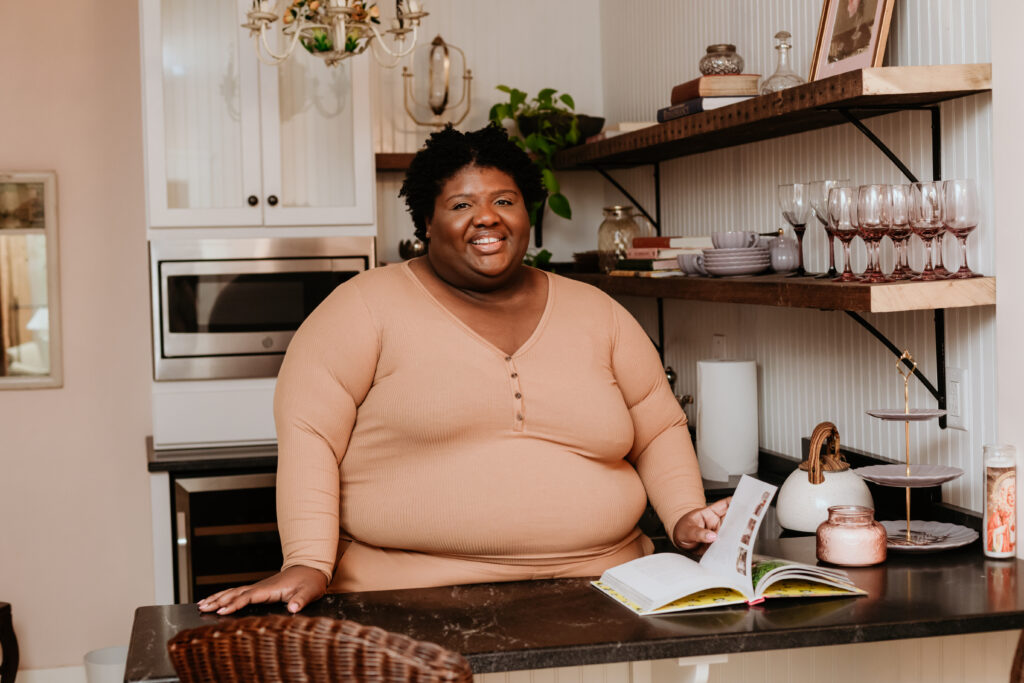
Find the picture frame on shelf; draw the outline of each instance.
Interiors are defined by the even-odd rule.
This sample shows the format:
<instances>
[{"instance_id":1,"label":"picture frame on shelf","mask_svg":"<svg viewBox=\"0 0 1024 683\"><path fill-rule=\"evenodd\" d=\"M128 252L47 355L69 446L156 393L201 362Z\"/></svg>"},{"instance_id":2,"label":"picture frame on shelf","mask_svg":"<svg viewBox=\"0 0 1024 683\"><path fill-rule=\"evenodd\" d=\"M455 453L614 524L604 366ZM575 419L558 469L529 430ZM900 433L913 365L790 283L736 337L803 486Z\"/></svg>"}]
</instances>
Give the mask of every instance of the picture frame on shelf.
<instances>
[{"instance_id":1,"label":"picture frame on shelf","mask_svg":"<svg viewBox=\"0 0 1024 683\"><path fill-rule=\"evenodd\" d=\"M0 390L17 389L54 388L63 386L57 222L56 174L52 172L0 172Z\"/></svg>"},{"instance_id":2,"label":"picture frame on shelf","mask_svg":"<svg viewBox=\"0 0 1024 683\"><path fill-rule=\"evenodd\" d=\"M809 82L862 68L881 66L887 41L891 18L895 0L824 0L811 65Z\"/></svg>"}]
</instances>

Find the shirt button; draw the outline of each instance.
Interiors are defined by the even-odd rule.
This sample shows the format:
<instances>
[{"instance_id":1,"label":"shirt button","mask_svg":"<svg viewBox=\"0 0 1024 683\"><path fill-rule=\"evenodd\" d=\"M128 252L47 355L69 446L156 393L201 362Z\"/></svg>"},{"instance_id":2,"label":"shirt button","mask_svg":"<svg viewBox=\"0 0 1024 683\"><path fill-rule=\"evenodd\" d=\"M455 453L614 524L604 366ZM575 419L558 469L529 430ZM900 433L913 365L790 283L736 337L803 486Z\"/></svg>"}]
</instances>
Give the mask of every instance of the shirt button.
<instances>
[{"instance_id":1,"label":"shirt button","mask_svg":"<svg viewBox=\"0 0 1024 683\"><path fill-rule=\"evenodd\" d=\"M510 356L506 356L505 359L506 362L510 362L512 359L512 357Z\"/></svg>"},{"instance_id":2,"label":"shirt button","mask_svg":"<svg viewBox=\"0 0 1024 683\"><path fill-rule=\"evenodd\" d=\"M518 377L518 373L514 372L510 374L512 378L516 378Z\"/></svg>"},{"instance_id":3,"label":"shirt button","mask_svg":"<svg viewBox=\"0 0 1024 683\"><path fill-rule=\"evenodd\" d=\"M520 392L516 392L515 394L515 398L517 399L521 399L522 396Z\"/></svg>"},{"instance_id":4,"label":"shirt button","mask_svg":"<svg viewBox=\"0 0 1024 683\"><path fill-rule=\"evenodd\" d=\"M522 421L523 419L523 417L521 413L516 415L517 419L518 420Z\"/></svg>"}]
</instances>

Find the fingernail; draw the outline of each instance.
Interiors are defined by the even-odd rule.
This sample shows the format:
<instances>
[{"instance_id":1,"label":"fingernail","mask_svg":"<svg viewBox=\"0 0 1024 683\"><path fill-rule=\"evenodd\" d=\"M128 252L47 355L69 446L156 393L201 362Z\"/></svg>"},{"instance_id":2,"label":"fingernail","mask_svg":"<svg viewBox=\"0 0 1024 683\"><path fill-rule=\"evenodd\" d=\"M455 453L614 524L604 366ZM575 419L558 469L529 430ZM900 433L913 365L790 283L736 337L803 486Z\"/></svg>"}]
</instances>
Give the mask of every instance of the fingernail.
<instances>
[{"instance_id":1,"label":"fingernail","mask_svg":"<svg viewBox=\"0 0 1024 683\"><path fill-rule=\"evenodd\" d=\"M298 603L294 602L290 602L292 603L289 603L287 608L289 612L295 613L295 612L299 611L300 607Z\"/></svg>"},{"instance_id":2,"label":"fingernail","mask_svg":"<svg viewBox=\"0 0 1024 683\"><path fill-rule=\"evenodd\" d=\"M219 614L223 614L226 613L227 609L227 607L221 607L221 608L217 610L218 615Z\"/></svg>"},{"instance_id":3,"label":"fingernail","mask_svg":"<svg viewBox=\"0 0 1024 683\"><path fill-rule=\"evenodd\" d=\"M709 532L705 534L705 540L708 542L712 542L717 539L717 535L713 532Z\"/></svg>"}]
</instances>

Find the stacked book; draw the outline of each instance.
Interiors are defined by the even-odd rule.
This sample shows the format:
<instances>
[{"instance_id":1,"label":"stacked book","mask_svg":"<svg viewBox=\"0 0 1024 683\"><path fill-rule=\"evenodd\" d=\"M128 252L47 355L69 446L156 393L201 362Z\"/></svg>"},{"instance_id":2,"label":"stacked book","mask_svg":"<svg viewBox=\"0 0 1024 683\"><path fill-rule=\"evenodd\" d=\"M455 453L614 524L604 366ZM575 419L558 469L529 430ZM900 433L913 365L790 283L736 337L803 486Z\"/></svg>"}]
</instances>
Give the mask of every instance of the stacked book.
<instances>
[{"instance_id":1,"label":"stacked book","mask_svg":"<svg viewBox=\"0 0 1024 683\"><path fill-rule=\"evenodd\" d=\"M730 105L746 100L758 94L758 82L760 74L723 74L704 76L676 85L671 92L670 105L658 110L657 119L660 124L681 117Z\"/></svg>"},{"instance_id":2,"label":"stacked book","mask_svg":"<svg viewBox=\"0 0 1024 683\"><path fill-rule=\"evenodd\" d=\"M714 247L709 236L674 237L670 236L654 236L633 238L632 248L628 249L626 258L619 260L615 269L609 275L623 277L649 277L653 278L679 276L685 274L679 269L678 255L692 252L701 253L702 249Z\"/></svg>"}]
</instances>

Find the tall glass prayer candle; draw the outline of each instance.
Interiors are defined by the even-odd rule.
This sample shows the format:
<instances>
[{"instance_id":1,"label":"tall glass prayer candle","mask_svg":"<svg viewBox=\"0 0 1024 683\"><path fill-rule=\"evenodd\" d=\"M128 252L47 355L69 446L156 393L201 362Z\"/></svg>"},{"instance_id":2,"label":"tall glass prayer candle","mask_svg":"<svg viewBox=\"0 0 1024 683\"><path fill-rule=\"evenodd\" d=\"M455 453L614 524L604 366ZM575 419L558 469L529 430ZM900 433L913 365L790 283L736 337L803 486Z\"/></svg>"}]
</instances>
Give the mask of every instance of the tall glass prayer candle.
<instances>
[{"instance_id":1,"label":"tall glass prayer candle","mask_svg":"<svg viewBox=\"0 0 1024 683\"><path fill-rule=\"evenodd\" d=\"M984 536L984 552L986 556L996 558L1013 557L1016 553L1016 451L1014 446L1005 444L989 444L983 446L984 485L985 489L983 530Z\"/></svg>"}]
</instances>

